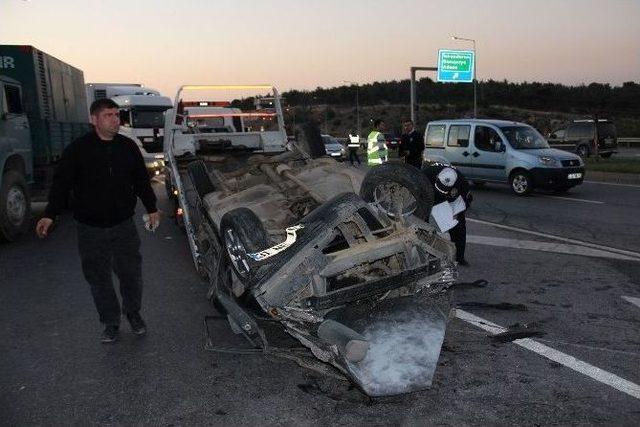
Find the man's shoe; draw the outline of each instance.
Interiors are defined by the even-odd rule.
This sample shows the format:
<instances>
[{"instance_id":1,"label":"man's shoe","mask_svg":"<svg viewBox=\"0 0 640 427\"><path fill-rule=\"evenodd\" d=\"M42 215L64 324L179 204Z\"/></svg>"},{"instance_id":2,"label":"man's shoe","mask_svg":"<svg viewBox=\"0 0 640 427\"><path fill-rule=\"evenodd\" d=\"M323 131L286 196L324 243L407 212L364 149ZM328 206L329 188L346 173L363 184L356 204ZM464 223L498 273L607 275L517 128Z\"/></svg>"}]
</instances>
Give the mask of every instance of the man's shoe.
<instances>
[{"instance_id":1,"label":"man's shoe","mask_svg":"<svg viewBox=\"0 0 640 427\"><path fill-rule=\"evenodd\" d=\"M119 327L114 325L107 325L104 330L101 337L101 342L106 344L107 343L112 343L116 341L118 334Z\"/></svg>"},{"instance_id":2,"label":"man's shoe","mask_svg":"<svg viewBox=\"0 0 640 427\"><path fill-rule=\"evenodd\" d=\"M146 332L146 325L144 321L141 317L139 313L128 314L127 317L131 327L132 332L137 335L144 335Z\"/></svg>"},{"instance_id":3,"label":"man's shoe","mask_svg":"<svg viewBox=\"0 0 640 427\"><path fill-rule=\"evenodd\" d=\"M468 267L469 265L469 263L464 259L458 261L458 265L461 266Z\"/></svg>"}]
</instances>

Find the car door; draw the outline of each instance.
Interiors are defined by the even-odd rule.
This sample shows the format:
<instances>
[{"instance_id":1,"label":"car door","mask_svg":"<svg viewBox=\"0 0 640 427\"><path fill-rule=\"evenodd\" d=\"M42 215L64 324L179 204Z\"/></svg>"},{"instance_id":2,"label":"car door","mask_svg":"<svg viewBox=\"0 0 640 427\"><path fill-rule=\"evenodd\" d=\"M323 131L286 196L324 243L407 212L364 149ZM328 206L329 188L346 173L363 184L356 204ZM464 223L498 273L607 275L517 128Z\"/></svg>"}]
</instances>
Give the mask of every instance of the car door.
<instances>
[{"instance_id":1,"label":"car door","mask_svg":"<svg viewBox=\"0 0 640 427\"><path fill-rule=\"evenodd\" d=\"M469 146L471 129L471 124L451 124L449 127L446 142L446 147L447 157L451 165L455 166L459 170L467 177L473 177L474 175L473 160Z\"/></svg>"},{"instance_id":2,"label":"car door","mask_svg":"<svg viewBox=\"0 0 640 427\"><path fill-rule=\"evenodd\" d=\"M494 127L479 124L474 126L473 141L469 148L473 161L472 165L473 173L470 177L474 177L489 181L496 181L503 182L507 180L506 171L506 143L499 132Z\"/></svg>"}]
</instances>

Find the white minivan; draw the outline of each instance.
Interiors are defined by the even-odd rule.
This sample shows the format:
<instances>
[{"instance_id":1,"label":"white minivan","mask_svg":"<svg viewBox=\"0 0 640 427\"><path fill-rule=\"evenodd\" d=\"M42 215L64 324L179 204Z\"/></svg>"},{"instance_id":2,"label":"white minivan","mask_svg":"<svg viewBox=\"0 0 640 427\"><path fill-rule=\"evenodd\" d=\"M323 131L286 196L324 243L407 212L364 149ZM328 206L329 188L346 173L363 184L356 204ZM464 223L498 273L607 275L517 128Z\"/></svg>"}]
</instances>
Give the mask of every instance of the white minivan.
<instances>
[{"instance_id":1,"label":"white minivan","mask_svg":"<svg viewBox=\"0 0 640 427\"><path fill-rule=\"evenodd\" d=\"M551 148L542 135L535 129L527 124L502 120L458 119L433 121L427 124L424 140L423 162L428 163L442 163L454 165L468 179L478 185L486 182L507 183L516 195L526 195L535 188L544 188L562 192L583 182L585 170L583 161L575 154Z\"/></svg>"}]
</instances>

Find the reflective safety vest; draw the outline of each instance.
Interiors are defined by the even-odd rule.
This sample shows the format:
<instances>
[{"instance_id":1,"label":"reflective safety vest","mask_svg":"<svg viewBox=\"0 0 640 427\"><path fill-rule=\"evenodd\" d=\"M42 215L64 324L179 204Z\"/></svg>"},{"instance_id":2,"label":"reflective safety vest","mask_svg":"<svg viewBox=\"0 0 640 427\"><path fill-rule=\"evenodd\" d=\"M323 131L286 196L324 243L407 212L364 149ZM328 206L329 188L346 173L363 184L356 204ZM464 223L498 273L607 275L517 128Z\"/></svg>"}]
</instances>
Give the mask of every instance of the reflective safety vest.
<instances>
[{"instance_id":1,"label":"reflective safety vest","mask_svg":"<svg viewBox=\"0 0 640 427\"><path fill-rule=\"evenodd\" d=\"M359 135L353 135L349 134L349 140L348 147L351 148L359 148L360 144L360 139Z\"/></svg>"},{"instance_id":2,"label":"reflective safety vest","mask_svg":"<svg viewBox=\"0 0 640 427\"><path fill-rule=\"evenodd\" d=\"M378 131L374 130L368 135L367 142L367 157L368 165L371 166L379 165L387 161L388 152L387 151L387 147L382 133Z\"/></svg>"}]
</instances>

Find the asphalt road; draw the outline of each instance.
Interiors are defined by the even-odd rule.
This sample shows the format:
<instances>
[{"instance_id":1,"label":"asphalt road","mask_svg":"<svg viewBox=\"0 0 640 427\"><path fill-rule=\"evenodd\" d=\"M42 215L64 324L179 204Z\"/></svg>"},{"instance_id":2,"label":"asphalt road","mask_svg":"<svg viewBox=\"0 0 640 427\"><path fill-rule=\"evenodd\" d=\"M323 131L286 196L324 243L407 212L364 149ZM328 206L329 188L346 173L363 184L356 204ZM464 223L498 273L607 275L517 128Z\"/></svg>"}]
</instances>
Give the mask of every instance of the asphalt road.
<instances>
[{"instance_id":1,"label":"asphalt road","mask_svg":"<svg viewBox=\"0 0 640 427\"><path fill-rule=\"evenodd\" d=\"M469 222L468 268L461 269L461 282L487 279L486 288L462 286L454 290L459 318L469 313L484 320L477 325L456 317L451 320L432 389L384 399L369 399L345 382L304 369L291 362L261 357L213 354L203 350L203 318L216 312L206 299L206 288L194 270L184 234L166 217L155 235L142 230L145 286L142 311L150 329L147 336L137 340L124 326L120 341L111 346L99 343L101 328L80 271L73 221L67 215L56 231L44 242L30 235L19 242L0 246L0 355L0 414L5 425L404 425L497 425L600 424L637 425L640 413L640 308L622 297L640 298L640 255L622 256L618 253L494 226L477 222ZM468 217L639 252L637 221L640 188L587 183L565 197L603 202L599 204L534 195L523 199L510 195L506 187L491 186L475 191L475 202ZM483 330L490 321L503 327L528 325L544 335L533 338L538 350L548 348L546 356L512 342L500 343ZM211 327L215 341L226 346L237 342L224 322ZM168 210L161 183L155 185L163 208Z\"/></svg>"}]
</instances>

